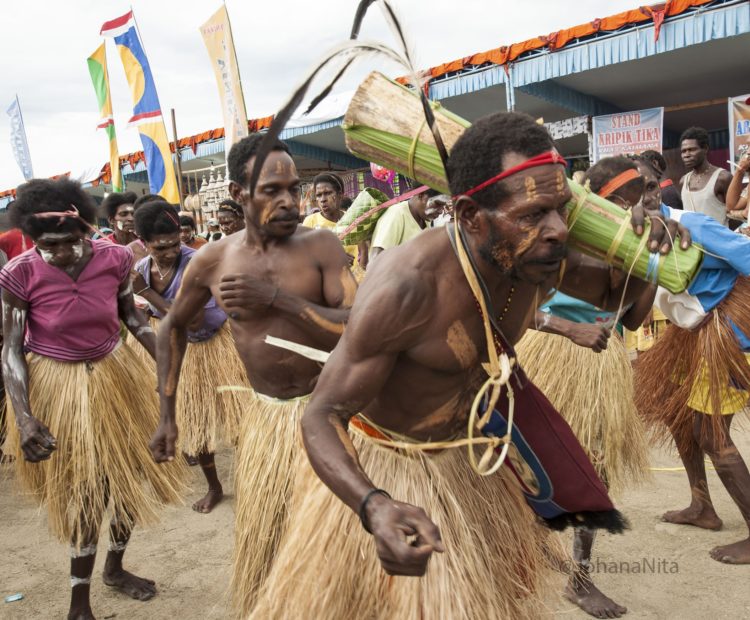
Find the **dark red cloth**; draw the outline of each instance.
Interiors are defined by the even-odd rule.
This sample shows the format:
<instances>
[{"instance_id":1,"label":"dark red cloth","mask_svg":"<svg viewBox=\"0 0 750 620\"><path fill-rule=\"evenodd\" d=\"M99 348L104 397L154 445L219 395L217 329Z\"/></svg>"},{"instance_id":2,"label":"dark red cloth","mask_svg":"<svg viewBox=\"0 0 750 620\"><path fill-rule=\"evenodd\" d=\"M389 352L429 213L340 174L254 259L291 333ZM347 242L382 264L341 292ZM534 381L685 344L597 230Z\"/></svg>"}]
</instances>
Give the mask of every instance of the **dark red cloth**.
<instances>
[{"instance_id":1,"label":"dark red cloth","mask_svg":"<svg viewBox=\"0 0 750 620\"><path fill-rule=\"evenodd\" d=\"M627 524L610 499L606 488L597 475L590 461L568 424L544 395L526 376L519 367L510 379L515 399L511 449L506 463L516 476L529 506L553 529L563 529L570 525L606 529L612 532L621 532ZM489 422L483 429L484 435L503 436L507 431L508 398L505 389Z\"/></svg>"}]
</instances>

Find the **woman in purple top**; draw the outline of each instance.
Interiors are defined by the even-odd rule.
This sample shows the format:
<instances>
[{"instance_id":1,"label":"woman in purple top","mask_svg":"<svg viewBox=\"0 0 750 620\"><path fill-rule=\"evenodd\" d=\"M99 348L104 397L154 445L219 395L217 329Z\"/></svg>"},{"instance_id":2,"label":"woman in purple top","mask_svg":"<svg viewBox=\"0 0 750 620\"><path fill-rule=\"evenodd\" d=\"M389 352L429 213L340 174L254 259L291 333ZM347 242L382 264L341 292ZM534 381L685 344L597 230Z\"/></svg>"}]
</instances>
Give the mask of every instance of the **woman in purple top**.
<instances>
[{"instance_id":1,"label":"woman in purple top","mask_svg":"<svg viewBox=\"0 0 750 620\"><path fill-rule=\"evenodd\" d=\"M104 582L139 600L148 600L156 594L155 582L133 575L122 568L123 555L134 524L155 520L159 506L179 499L184 468L175 463L166 468L154 465L148 451L148 437L158 420L158 406L155 391L142 389L149 369L120 338L120 320L153 356L155 339L152 329L134 305L129 273L133 253L106 240L89 240L87 235L95 216L95 204L76 181L36 179L18 187L17 199L10 211L11 221L33 240L36 246L13 259L0 272L5 339L2 360L5 380L15 418L9 429L20 481L47 507L49 526L58 537L71 542L71 604L68 618L93 618L88 597L100 524L111 499L114 515L110 528L110 545L104 569Z\"/></svg>"},{"instance_id":2,"label":"woman in purple top","mask_svg":"<svg viewBox=\"0 0 750 620\"><path fill-rule=\"evenodd\" d=\"M196 455L208 482L208 493L191 507L198 512L209 513L223 497L223 490L216 471L214 453L220 439L235 442L240 417L244 407L243 394L237 391L229 391L220 398L216 387L227 385L250 388L244 368L237 354L227 322L227 316L212 296L197 321L188 332L188 344L177 396L177 415L182 432L180 438L182 450L189 455ZM136 264L135 269L141 277L136 279L136 293L144 297L149 303L150 314L157 320L165 316L181 285L191 259L196 251L181 244L178 211L166 202L160 200L146 203L137 210L135 218L136 233L145 244L147 256Z\"/></svg>"}]
</instances>

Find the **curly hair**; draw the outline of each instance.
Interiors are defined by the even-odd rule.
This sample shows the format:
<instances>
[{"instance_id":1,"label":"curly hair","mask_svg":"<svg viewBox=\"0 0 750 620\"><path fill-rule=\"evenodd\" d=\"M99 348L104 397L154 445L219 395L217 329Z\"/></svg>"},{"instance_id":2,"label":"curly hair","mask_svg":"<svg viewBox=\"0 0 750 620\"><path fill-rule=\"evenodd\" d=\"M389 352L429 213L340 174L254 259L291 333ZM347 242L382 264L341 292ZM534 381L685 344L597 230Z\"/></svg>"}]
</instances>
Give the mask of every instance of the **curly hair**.
<instances>
[{"instance_id":1,"label":"curly hair","mask_svg":"<svg viewBox=\"0 0 750 620\"><path fill-rule=\"evenodd\" d=\"M598 194L601 189L612 179L626 170L637 170L637 166L633 160L624 156L604 157L587 170L584 178L584 182L588 181L591 191ZM643 183L642 179L634 179L625 184L626 186L637 181Z\"/></svg>"},{"instance_id":2,"label":"curly hair","mask_svg":"<svg viewBox=\"0 0 750 620\"><path fill-rule=\"evenodd\" d=\"M231 199L223 199L219 204L217 209L217 213L222 211L229 212L240 218L244 218L244 214L241 205L235 201Z\"/></svg>"},{"instance_id":3,"label":"curly hair","mask_svg":"<svg viewBox=\"0 0 750 620\"><path fill-rule=\"evenodd\" d=\"M110 193L103 201L101 205L102 210L106 215L109 220L113 220L119 207L127 204L134 205L137 199L137 196L135 192L129 191L130 192L116 193Z\"/></svg>"},{"instance_id":4,"label":"curly hair","mask_svg":"<svg viewBox=\"0 0 750 620\"><path fill-rule=\"evenodd\" d=\"M159 201L154 200L142 205L135 213L134 221L136 234L144 241L151 241L155 236L177 233L180 231L180 221L177 209L163 200Z\"/></svg>"},{"instance_id":5,"label":"curly hair","mask_svg":"<svg viewBox=\"0 0 750 620\"><path fill-rule=\"evenodd\" d=\"M197 231L196 222L192 216L184 215L179 215L179 221L180 227L190 227L193 231Z\"/></svg>"},{"instance_id":6,"label":"curly hair","mask_svg":"<svg viewBox=\"0 0 750 620\"><path fill-rule=\"evenodd\" d=\"M680 146L684 140L696 140L700 148L709 148L709 135L706 129L694 126L686 129L680 136Z\"/></svg>"},{"instance_id":7,"label":"curly hair","mask_svg":"<svg viewBox=\"0 0 750 620\"><path fill-rule=\"evenodd\" d=\"M54 179L33 179L17 187L16 199L9 207L10 224L35 240L44 233L59 232L86 231L95 222L97 207L92 197L84 190L79 182L68 178ZM39 214L58 212L68 212L77 210L78 216L46 217Z\"/></svg>"},{"instance_id":8,"label":"curly hair","mask_svg":"<svg viewBox=\"0 0 750 620\"><path fill-rule=\"evenodd\" d=\"M342 179L338 174L331 172L324 172L316 175L313 179L312 183L314 188L320 183L328 183L339 193L344 193L344 183Z\"/></svg>"},{"instance_id":9,"label":"curly hair","mask_svg":"<svg viewBox=\"0 0 750 620\"><path fill-rule=\"evenodd\" d=\"M483 117L478 120L462 134L452 149L447 164L450 182L450 190L454 196L462 194L496 175L504 170L502 161L505 154L516 153L528 157L533 157L553 148L554 143L546 128L538 123L528 114L514 112L498 112ZM476 193L472 196L481 207L493 208L510 195L510 191L504 182L498 182Z\"/></svg>"},{"instance_id":10,"label":"curly hair","mask_svg":"<svg viewBox=\"0 0 750 620\"><path fill-rule=\"evenodd\" d=\"M232 146L227 159L229 178L240 185L245 187L249 181L246 166L247 162L256 154L266 134L255 133L244 138ZM289 145L280 140L275 140L272 147L271 151L283 151L290 155Z\"/></svg>"}]
</instances>

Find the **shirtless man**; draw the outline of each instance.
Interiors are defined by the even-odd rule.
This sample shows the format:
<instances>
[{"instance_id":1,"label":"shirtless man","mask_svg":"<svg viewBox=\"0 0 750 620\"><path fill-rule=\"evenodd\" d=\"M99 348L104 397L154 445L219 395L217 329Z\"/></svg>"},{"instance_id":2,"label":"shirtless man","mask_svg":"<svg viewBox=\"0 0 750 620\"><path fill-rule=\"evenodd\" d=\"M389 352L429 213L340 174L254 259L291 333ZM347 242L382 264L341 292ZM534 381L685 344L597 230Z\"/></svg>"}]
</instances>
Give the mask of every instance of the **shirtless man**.
<instances>
[{"instance_id":1,"label":"shirtless man","mask_svg":"<svg viewBox=\"0 0 750 620\"><path fill-rule=\"evenodd\" d=\"M291 617L533 617L540 609L544 551L532 546L540 537L533 528L533 518L522 501L516 510L518 487L502 482L509 474L506 466L490 477L471 476L464 448L422 452L415 457L402 456L403 444L449 440L466 436L467 415L474 395L487 376L481 365L489 359L483 319L445 228L428 231L380 257L356 297L348 327L324 368L301 423L306 450L317 476L360 518L363 527L324 489L312 481L296 501L287 541L282 545L253 618L274 617L283 610ZM567 253L567 268L560 288L602 308L616 310L625 291L625 304L637 299L648 285L632 279L625 290L624 276L599 262L566 251L566 203L572 196L548 132L525 114L497 113L479 120L454 144L448 164L456 217L467 241L467 250L489 292L490 311L510 345L519 340L538 304L557 283ZM470 189L534 157L546 153L547 163L516 172L505 181L468 196ZM661 227L652 229L651 248L669 250ZM386 579L376 564L374 551L388 575L425 576L423 580ZM535 412L525 410L520 390L516 390L516 418ZM642 234L643 212L634 219L635 233ZM442 553L425 575L432 552ZM544 482L533 471L528 486ZM424 501L431 514L409 502ZM364 530L374 536L374 549ZM583 483L583 469L574 478Z\"/></svg>"},{"instance_id":2,"label":"shirtless man","mask_svg":"<svg viewBox=\"0 0 750 620\"><path fill-rule=\"evenodd\" d=\"M242 230L207 246L194 256L183 277L182 287L160 327L157 352L162 418L151 445L156 461L173 460L175 452L175 394L186 343L187 328L213 294L229 317L233 338L254 390L252 406L242 421L237 451L234 598L240 615L246 616L275 551L275 545L284 528L293 459L297 456L299 417L320 373L320 364L266 343L267 335L313 347L331 349L343 331L357 287L340 241L329 231L308 229L299 225L300 180L286 145L278 141L266 159L254 193L248 183L262 135L255 134L234 145L229 155L230 194L242 207L246 227Z\"/></svg>"},{"instance_id":3,"label":"shirtless man","mask_svg":"<svg viewBox=\"0 0 750 620\"><path fill-rule=\"evenodd\" d=\"M682 201L684 210L704 213L723 224L727 223L726 195L732 176L728 171L714 166L708 162L709 138L706 130L698 127L691 127L684 131L680 140L680 151L683 162L688 171L680 180Z\"/></svg>"}]
</instances>

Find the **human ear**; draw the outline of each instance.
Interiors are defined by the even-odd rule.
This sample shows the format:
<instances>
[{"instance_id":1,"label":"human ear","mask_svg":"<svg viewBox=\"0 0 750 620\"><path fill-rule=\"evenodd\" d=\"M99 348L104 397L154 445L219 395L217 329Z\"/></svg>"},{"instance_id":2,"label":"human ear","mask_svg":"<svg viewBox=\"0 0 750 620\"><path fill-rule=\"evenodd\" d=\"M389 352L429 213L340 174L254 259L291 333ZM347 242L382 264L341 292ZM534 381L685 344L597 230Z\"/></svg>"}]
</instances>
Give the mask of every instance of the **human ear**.
<instances>
[{"instance_id":1,"label":"human ear","mask_svg":"<svg viewBox=\"0 0 750 620\"><path fill-rule=\"evenodd\" d=\"M475 232L480 228L481 211L476 202L471 198L462 194L454 200L454 211L456 220L460 223L462 228L469 232Z\"/></svg>"}]
</instances>

